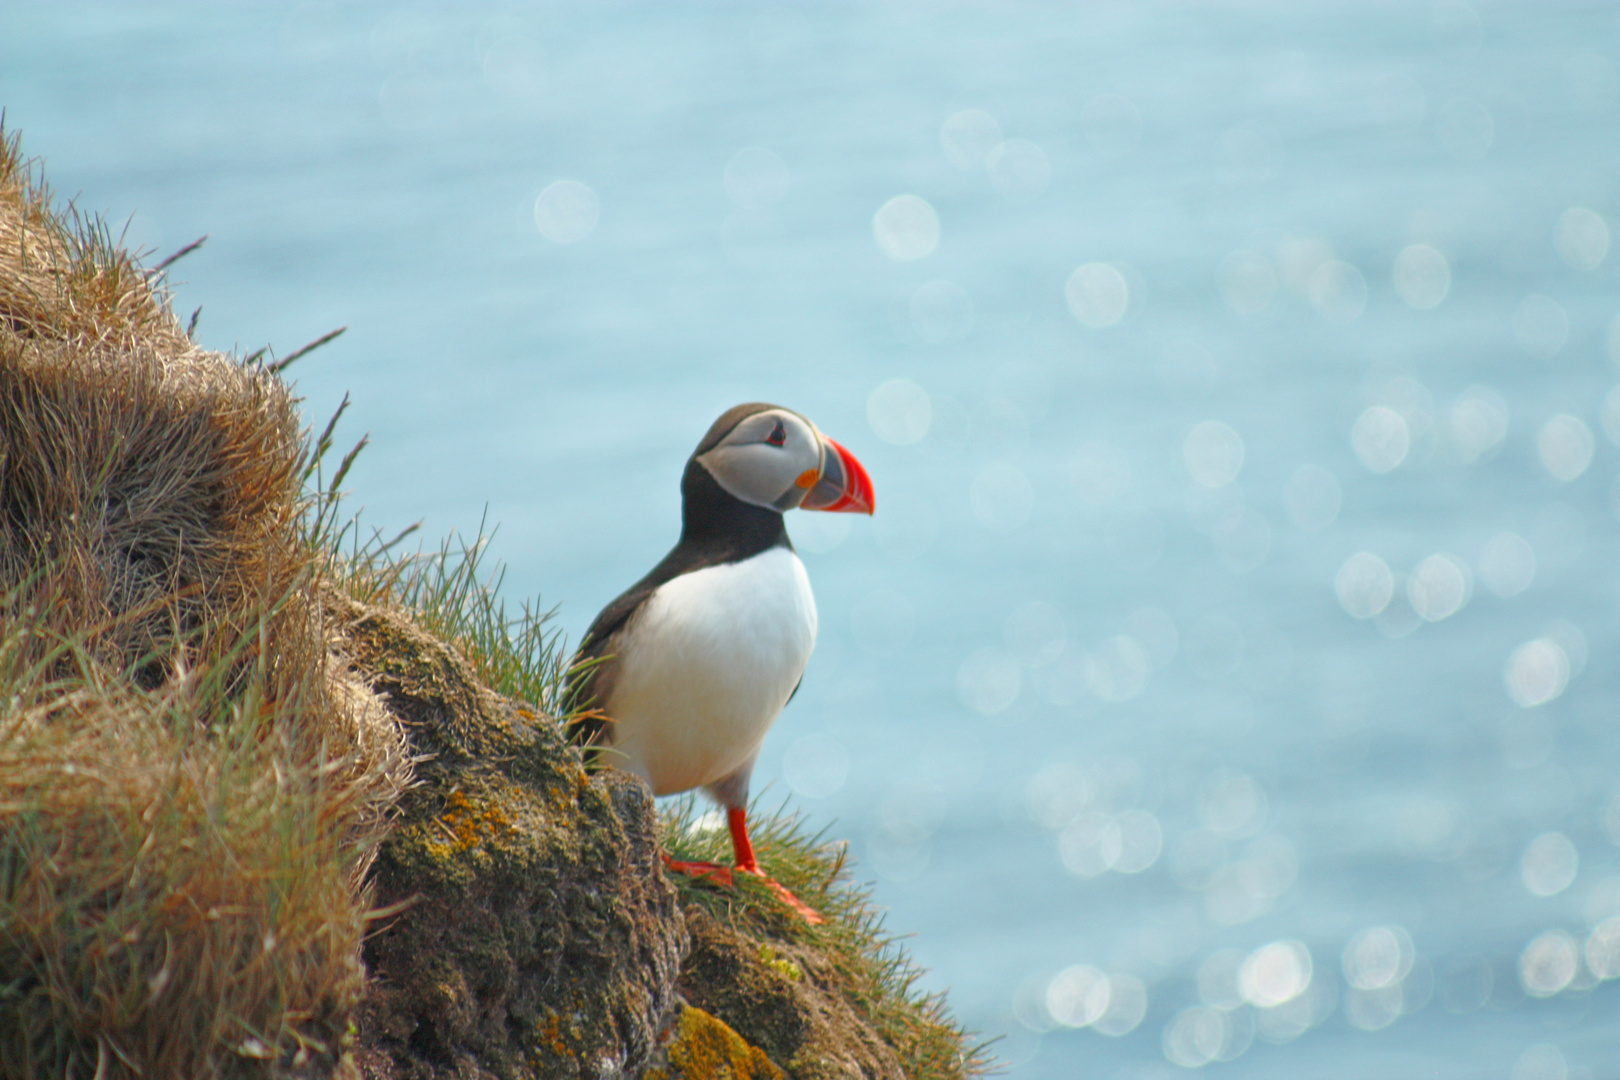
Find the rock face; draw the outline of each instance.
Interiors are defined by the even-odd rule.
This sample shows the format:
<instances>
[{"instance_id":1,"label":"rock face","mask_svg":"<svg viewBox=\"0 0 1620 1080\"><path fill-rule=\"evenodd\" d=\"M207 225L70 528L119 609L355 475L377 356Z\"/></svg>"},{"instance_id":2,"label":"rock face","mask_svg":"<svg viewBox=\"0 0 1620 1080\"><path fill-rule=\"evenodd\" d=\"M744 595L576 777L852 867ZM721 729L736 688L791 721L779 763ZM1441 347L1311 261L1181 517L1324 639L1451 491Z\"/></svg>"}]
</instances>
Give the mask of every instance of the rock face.
<instances>
[{"instance_id":1,"label":"rock face","mask_svg":"<svg viewBox=\"0 0 1620 1080\"><path fill-rule=\"evenodd\" d=\"M364 1076L379 1078L589 1077L596 1080L639 1075L676 1012L675 985L686 936L684 923L659 862L652 801L643 784L612 771L589 778L555 723L478 685L457 654L392 613L351 604L340 620L353 663L405 726L417 762L418 785L402 797L397 825L380 850L371 875L378 907L401 906L366 942L368 985L356 1059Z\"/></svg>"},{"instance_id":2,"label":"rock face","mask_svg":"<svg viewBox=\"0 0 1620 1080\"><path fill-rule=\"evenodd\" d=\"M833 1080L837 1078L865 1078L869 1080L904 1080L905 1075L895 1049L882 1040L843 995L827 988L838 981L825 951L779 939L769 942L747 937L692 905L685 909L692 947L682 969L681 992L691 1004L723 1018L739 1035L756 1045L797 1080Z\"/></svg>"}]
</instances>

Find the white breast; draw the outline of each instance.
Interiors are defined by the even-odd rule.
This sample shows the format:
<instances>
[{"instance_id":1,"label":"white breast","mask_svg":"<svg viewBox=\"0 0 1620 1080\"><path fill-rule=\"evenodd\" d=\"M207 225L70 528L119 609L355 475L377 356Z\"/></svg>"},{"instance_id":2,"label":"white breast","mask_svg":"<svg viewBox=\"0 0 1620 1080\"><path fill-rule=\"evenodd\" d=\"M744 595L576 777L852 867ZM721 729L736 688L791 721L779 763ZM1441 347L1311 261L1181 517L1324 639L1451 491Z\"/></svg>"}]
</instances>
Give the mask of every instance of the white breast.
<instances>
[{"instance_id":1,"label":"white breast","mask_svg":"<svg viewBox=\"0 0 1620 1080\"><path fill-rule=\"evenodd\" d=\"M684 791L725 779L754 758L766 734L801 679L815 642L817 615L807 575L797 555L785 548L774 548L754 558L684 574L659 587L631 620L618 644L619 670L604 710L610 718L614 764L644 776L659 796Z\"/></svg>"}]
</instances>

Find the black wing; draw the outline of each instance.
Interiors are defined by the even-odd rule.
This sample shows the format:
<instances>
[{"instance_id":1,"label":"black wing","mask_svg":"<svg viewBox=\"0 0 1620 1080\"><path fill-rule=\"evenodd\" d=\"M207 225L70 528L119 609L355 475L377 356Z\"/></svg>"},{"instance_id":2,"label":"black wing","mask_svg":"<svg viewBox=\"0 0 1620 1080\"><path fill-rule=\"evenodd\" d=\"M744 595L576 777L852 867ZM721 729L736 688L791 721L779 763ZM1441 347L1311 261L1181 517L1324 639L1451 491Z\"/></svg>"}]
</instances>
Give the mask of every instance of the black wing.
<instances>
[{"instance_id":1,"label":"black wing","mask_svg":"<svg viewBox=\"0 0 1620 1080\"><path fill-rule=\"evenodd\" d=\"M723 491L706 469L689 459L682 483L683 503L683 527L681 541L643 578L607 605L591 624L574 659L575 676L570 685L570 712L579 713L568 725L570 738L585 746L612 741L602 736L609 721L599 713L611 696L618 663L615 653L634 615L661 585L683 574L752 557L777 545L792 549L780 511L748 505ZM719 421L705 441L718 440Z\"/></svg>"},{"instance_id":2,"label":"black wing","mask_svg":"<svg viewBox=\"0 0 1620 1080\"><path fill-rule=\"evenodd\" d=\"M577 672L570 684L570 711L577 714L568 724L568 734L575 743L588 746L612 740L601 737L609 721L599 712L609 699L618 668L617 646L632 618L660 586L678 576L710 564L704 557L705 552L676 547L645 576L606 606L589 627L573 660L572 668Z\"/></svg>"}]
</instances>

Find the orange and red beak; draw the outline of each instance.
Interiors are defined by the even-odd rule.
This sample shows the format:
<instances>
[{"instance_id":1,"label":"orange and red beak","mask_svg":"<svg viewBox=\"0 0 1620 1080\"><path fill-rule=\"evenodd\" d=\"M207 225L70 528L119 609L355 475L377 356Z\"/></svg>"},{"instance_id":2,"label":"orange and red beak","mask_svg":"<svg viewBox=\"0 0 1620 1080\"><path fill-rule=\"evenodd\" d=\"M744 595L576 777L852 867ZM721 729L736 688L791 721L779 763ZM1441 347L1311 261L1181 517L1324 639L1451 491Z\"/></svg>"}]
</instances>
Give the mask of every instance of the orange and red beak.
<instances>
[{"instance_id":1,"label":"orange and red beak","mask_svg":"<svg viewBox=\"0 0 1620 1080\"><path fill-rule=\"evenodd\" d=\"M855 456L835 441L818 432L822 445L822 462L820 475L800 504L800 509L836 512L856 512L873 514L875 503L872 483L867 472Z\"/></svg>"}]
</instances>

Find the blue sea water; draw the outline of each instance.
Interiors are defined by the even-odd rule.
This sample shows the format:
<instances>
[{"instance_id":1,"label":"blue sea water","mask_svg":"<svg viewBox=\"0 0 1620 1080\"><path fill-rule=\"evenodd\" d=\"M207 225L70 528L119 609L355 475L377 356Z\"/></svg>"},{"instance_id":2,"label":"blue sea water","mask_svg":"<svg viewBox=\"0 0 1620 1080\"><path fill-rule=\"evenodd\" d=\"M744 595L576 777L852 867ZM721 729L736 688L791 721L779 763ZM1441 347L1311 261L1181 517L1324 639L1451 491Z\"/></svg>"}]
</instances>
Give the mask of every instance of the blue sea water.
<instances>
[{"instance_id":1,"label":"blue sea water","mask_svg":"<svg viewBox=\"0 0 1620 1080\"><path fill-rule=\"evenodd\" d=\"M174 271L175 304L208 348L288 351L341 324L348 334L292 369L312 425L353 395L341 435L372 438L348 485L376 528L472 533L487 510L509 597L555 605L571 637L675 540L681 462L715 414L744 399L794 406L863 459L877 486L875 518L798 514L789 522L817 589L822 635L805 684L766 744L755 786L844 838L890 921L964 1022L991 1037L1010 1077L1488 1077L1547 1080L1620 1076L1620 814L1616 500L1620 493L1620 10L1609 4L1312 3L744 4L164 4L125 0L0 6L0 105L59 193L160 256L210 234Z\"/></svg>"}]
</instances>

